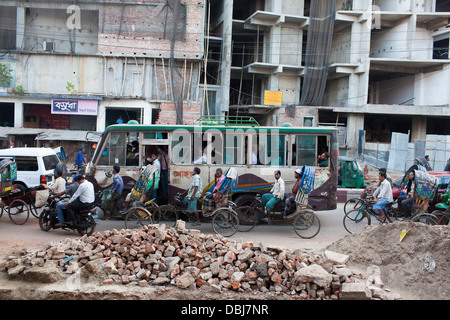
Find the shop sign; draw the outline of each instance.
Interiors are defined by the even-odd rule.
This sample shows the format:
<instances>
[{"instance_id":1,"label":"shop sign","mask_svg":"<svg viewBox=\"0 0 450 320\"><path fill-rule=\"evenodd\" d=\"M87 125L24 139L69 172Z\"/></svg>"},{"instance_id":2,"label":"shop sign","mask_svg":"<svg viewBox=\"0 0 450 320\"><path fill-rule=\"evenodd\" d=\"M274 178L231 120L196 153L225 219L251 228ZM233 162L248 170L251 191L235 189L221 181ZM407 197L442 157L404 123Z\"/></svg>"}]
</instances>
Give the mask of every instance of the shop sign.
<instances>
[{"instance_id":1,"label":"shop sign","mask_svg":"<svg viewBox=\"0 0 450 320\"><path fill-rule=\"evenodd\" d=\"M51 114L61 114L84 115L90 115L97 116L98 102L97 100L87 100L65 99L52 99L52 103Z\"/></svg>"}]
</instances>

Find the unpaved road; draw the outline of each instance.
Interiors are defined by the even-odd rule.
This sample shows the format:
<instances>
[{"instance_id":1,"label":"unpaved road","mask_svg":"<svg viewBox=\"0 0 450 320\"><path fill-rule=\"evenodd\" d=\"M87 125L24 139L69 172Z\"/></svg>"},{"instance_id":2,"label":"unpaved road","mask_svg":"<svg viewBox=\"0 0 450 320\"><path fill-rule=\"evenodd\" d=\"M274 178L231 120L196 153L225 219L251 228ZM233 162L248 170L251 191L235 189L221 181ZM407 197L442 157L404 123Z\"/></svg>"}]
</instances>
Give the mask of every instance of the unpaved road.
<instances>
[{"instance_id":1,"label":"unpaved road","mask_svg":"<svg viewBox=\"0 0 450 320\"><path fill-rule=\"evenodd\" d=\"M262 224L257 226L249 232L238 232L230 238L235 240L244 242L251 241L257 244L261 242L267 246L276 246L289 249L297 249L317 251L342 238L348 235L342 224L343 215L343 204L339 204L336 210L317 212L321 222L321 229L318 235L312 239L303 239L297 236L291 224L287 222L276 222L271 225ZM0 253L5 253L11 250L15 250L25 248L29 249L44 246L50 242L63 240L66 238L75 238L79 237L78 233L59 229L45 232L39 228L38 219L31 216L25 225L16 225L11 222L7 214L4 214L0 219ZM124 221L116 220L98 220L99 224L96 231L102 232L106 230L110 230L114 228L119 230L124 228ZM190 223L186 223L186 228L195 228L206 234L214 232L210 222L204 221L201 226L192 227Z\"/></svg>"}]
</instances>

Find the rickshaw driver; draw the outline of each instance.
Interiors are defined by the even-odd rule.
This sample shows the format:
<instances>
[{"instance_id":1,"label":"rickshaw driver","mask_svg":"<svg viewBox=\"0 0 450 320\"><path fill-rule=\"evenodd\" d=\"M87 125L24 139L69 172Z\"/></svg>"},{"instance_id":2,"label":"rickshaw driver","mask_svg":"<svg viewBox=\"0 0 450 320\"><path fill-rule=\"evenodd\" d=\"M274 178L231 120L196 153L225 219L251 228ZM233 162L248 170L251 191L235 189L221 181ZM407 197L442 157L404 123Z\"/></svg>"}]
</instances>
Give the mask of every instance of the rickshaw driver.
<instances>
[{"instance_id":1,"label":"rickshaw driver","mask_svg":"<svg viewBox=\"0 0 450 320\"><path fill-rule=\"evenodd\" d=\"M392 188L390 182L386 178L386 172L381 171L379 174L380 185L373 194L374 199L375 197L373 208L374 211L379 213L379 218L376 220L382 220L384 216L382 211L386 212L389 205L393 201Z\"/></svg>"},{"instance_id":2,"label":"rickshaw driver","mask_svg":"<svg viewBox=\"0 0 450 320\"><path fill-rule=\"evenodd\" d=\"M265 204L265 209L267 217L263 218L262 220L268 223L271 223L270 212L274 207L277 202L281 201L284 197L285 189L285 185L284 181L281 177L281 173L280 170L276 170L274 174L276 181L270 192L263 195L261 201L264 206Z\"/></svg>"}]
</instances>

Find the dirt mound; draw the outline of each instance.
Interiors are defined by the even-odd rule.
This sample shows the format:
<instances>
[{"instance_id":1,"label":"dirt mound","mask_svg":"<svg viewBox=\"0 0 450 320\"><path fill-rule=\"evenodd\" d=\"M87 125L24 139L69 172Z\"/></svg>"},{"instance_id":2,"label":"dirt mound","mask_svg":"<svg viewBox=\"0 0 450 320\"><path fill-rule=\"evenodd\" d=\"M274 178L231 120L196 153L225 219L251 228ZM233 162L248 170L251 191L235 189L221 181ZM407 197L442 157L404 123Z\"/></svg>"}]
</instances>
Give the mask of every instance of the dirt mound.
<instances>
[{"instance_id":1,"label":"dirt mound","mask_svg":"<svg viewBox=\"0 0 450 320\"><path fill-rule=\"evenodd\" d=\"M450 274L449 265L450 257L449 253L450 247L449 226L430 226L419 223L407 222L396 222L396 223L367 228L358 234L350 235L330 245L326 249L350 255L350 259L347 264L363 269L370 265L378 265L381 270L381 278L385 285L400 291L403 299L420 299L447 300L450 293L450 286L448 282ZM403 230L409 230L403 240L398 241Z\"/></svg>"}]
</instances>

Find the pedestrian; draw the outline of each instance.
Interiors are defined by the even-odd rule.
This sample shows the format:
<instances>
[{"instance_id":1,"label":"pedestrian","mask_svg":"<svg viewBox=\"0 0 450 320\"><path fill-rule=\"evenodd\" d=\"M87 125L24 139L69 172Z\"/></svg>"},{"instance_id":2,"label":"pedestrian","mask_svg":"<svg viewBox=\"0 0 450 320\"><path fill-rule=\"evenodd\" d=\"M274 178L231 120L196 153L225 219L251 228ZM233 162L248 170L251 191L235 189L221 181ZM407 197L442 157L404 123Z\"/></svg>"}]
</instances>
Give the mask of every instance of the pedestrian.
<instances>
[{"instance_id":1,"label":"pedestrian","mask_svg":"<svg viewBox=\"0 0 450 320\"><path fill-rule=\"evenodd\" d=\"M277 169L274 174L275 179L275 183L270 192L263 195L261 201L265 207L265 212L267 216L262 220L270 224L272 221L270 217L270 211L274 208L275 204L282 200L284 197L285 189L285 185L284 181L281 177L281 172Z\"/></svg>"},{"instance_id":2,"label":"pedestrian","mask_svg":"<svg viewBox=\"0 0 450 320\"><path fill-rule=\"evenodd\" d=\"M124 185L122 177L119 175L120 169L120 165L114 165L112 170L113 176L113 183L110 189L103 191L102 198L102 202L101 206L104 213L102 219L105 220L109 209L111 212L111 207L115 200L119 199L122 193ZM111 214L112 216L112 211Z\"/></svg>"},{"instance_id":3,"label":"pedestrian","mask_svg":"<svg viewBox=\"0 0 450 320\"><path fill-rule=\"evenodd\" d=\"M157 149L160 155L160 161L161 167L160 174L160 178L161 194L163 201L167 201L168 197L168 185L169 181L168 172L168 168L169 160L167 150L167 145L162 148L158 146L158 148Z\"/></svg>"},{"instance_id":4,"label":"pedestrian","mask_svg":"<svg viewBox=\"0 0 450 320\"><path fill-rule=\"evenodd\" d=\"M122 116L119 116L118 120L115 122L118 124L123 124L123 121Z\"/></svg>"},{"instance_id":5,"label":"pedestrian","mask_svg":"<svg viewBox=\"0 0 450 320\"><path fill-rule=\"evenodd\" d=\"M187 210L190 214L195 213L196 222L191 225L196 226L201 225L199 217L199 214L197 210L197 203L203 192L203 184L200 175L201 170L197 166L193 170L193 176L189 187L182 195L182 196L186 195L184 202L188 205Z\"/></svg>"},{"instance_id":6,"label":"pedestrian","mask_svg":"<svg viewBox=\"0 0 450 320\"><path fill-rule=\"evenodd\" d=\"M150 156L152 161L152 166L153 166L158 170L157 179L157 185L159 185L160 178L161 172L161 166L160 162L158 158L158 153L155 151L153 151ZM155 203L157 204L157 190L158 189L154 188L153 189L151 192L151 198L153 198Z\"/></svg>"},{"instance_id":7,"label":"pedestrian","mask_svg":"<svg viewBox=\"0 0 450 320\"><path fill-rule=\"evenodd\" d=\"M84 148L80 148L78 153L77 154L75 163L77 167L77 170L84 169L84 166L86 161L84 155Z\"/></svg>"}]
</instances>

